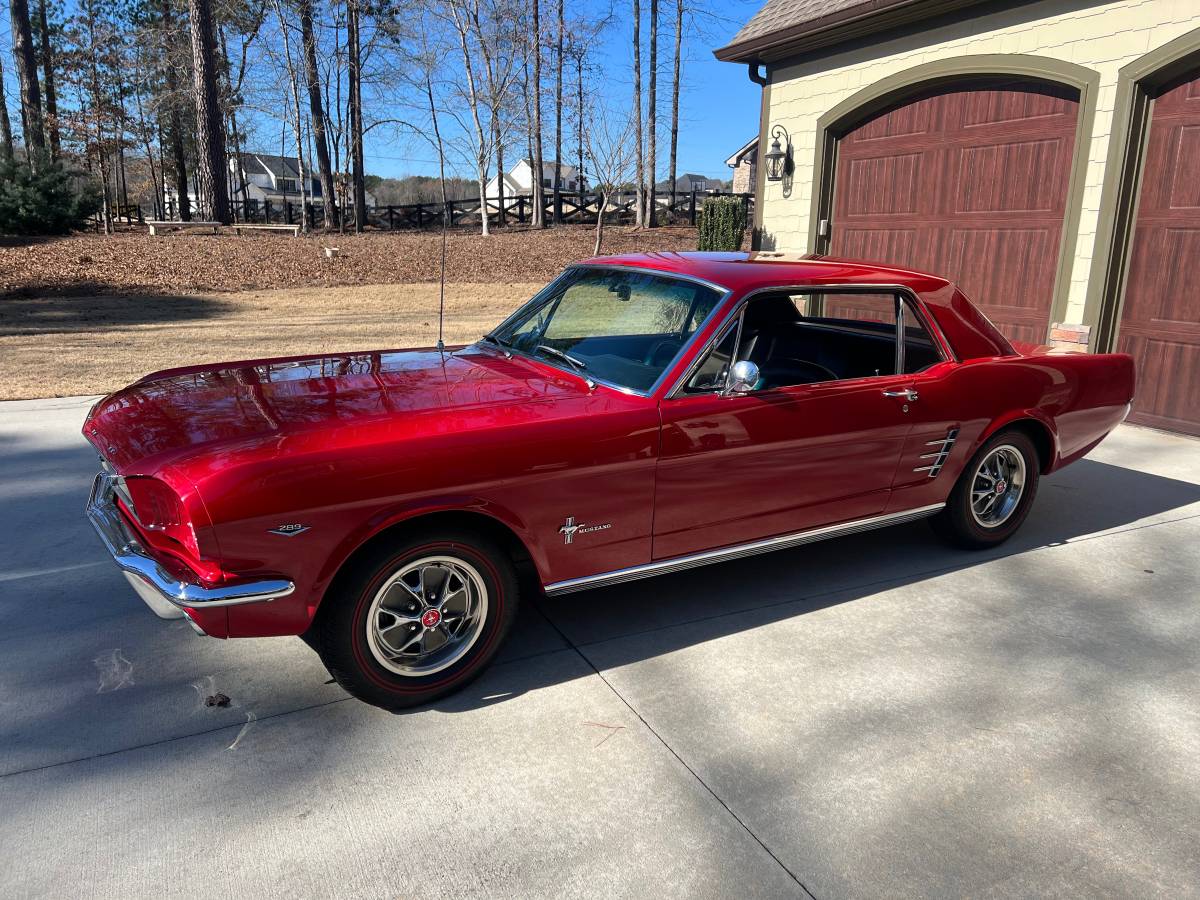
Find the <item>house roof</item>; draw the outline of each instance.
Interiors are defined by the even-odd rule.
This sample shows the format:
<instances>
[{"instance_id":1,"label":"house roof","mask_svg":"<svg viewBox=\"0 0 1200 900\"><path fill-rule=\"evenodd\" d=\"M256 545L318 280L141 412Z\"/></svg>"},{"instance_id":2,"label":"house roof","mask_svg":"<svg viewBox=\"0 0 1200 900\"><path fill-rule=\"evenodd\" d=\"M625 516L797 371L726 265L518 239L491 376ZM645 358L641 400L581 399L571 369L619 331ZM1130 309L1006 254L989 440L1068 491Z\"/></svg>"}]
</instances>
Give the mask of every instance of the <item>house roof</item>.
<instances>
[{"instance_id":1,"label":"house roof","mask_svg":"<svg viewBox=\"0 0 1200 900\"><path fill-rule=\"evenodd\" d=\"M945 13L980 3L984 0L768 0L765 4L727 44L713 52L722 61L755 63L775 61Z\"/></svg>"},{"instance_id":2,"label":"house roof","mask_svg":"<svg viewBox=\"0 0 1200 900\"><path fill-rule=\"evenodd\" d=\"M740 164L747 155L753 155L756 159L759 137L756 135L748 141L731 156L726 161L726 165L735 169Z\"/></svg>"},{"instance_id":3,"label":"house roof","mask_svg":"<svg viewBox=\"0 0 1200 900\"><path fill-rule=\"evenodd\" d=\"M578 169L572 165L561 163L559 164L560 176L572 177L578 174ZM543 174L548 173L553 174L555 164L554 160L543 159ZM526 164L532 169L533 165L532 161L527 158L522 158L517 165ZM514 166L510 173L515 170L516 166Z\"/></svg>"},{"instance_id":4,"label":"house roof","mask_svg":"<svg viewBox=\"0 0 1200 900\"><path fill-rule=\"evenodd\" d=\"M297 158L261 153L244 152L240 154L240 160L243 171L247 174L267 174L275 177L292 178L299 178L299 163Z\"/></svg>"}]
</instances>

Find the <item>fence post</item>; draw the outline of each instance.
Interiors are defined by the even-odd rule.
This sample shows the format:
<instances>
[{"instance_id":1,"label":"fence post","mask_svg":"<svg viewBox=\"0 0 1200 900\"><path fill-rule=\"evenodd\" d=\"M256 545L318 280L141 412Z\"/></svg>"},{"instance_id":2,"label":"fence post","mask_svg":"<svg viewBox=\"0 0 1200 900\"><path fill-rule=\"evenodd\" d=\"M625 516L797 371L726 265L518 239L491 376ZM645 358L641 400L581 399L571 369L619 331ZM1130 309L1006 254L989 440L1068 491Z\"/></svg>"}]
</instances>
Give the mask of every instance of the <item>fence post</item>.
<instances>
[{"instance_id":1,"label":"fence post","mask_svg":"<svg viewBox=\"0 0 1200 900\"><path fill-rule=\"evenodd\" d=\"M525 210L525 198L523 194L518 196L518 219L520 224L524 225L526 221Z\"/></svg>"},{"instance_id":2,"label":"fence post","mask_svg":"<svg viewBox=\"0 0 1200 900\"><path fill-rule=\"evenodd\" d=\"M454 222L453 201L446 201L443 215L447 227L453 226Z\"/></svg>"},{"instance_id":3,"label":"fence post","mask_svg":"<svg viewBox=\"0 0 1200 900\"><path fill-rule=\"evenodd\" d=\"M692 189L690 198L689 217L690 226L695 227L697 223L697 192L695 188Z\"/></svg>"},{"instance_id":4,"label":"fence post","mask_svg":"<svg viewBox=\"0 0 1200 900\"><path fill-rule=\"evenodd\" d=\"M389 205L386 207L387 211L387 217L389 230L395 230L394 221L394 209L392 205Z\"/></svg>"}]
</instances>

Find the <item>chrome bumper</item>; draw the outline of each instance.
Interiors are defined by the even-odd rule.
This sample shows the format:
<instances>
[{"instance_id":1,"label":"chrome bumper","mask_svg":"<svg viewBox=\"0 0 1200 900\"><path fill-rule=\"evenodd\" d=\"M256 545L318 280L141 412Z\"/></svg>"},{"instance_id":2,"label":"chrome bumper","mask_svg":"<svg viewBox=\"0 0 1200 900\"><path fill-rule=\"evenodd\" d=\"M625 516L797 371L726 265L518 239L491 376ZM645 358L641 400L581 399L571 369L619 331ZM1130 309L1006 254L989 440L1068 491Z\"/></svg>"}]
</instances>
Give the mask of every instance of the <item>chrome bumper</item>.
<instances>
[{"instance_id":1,"label":"chrome bumper","mask_svg":"<svg viewBox=\"0 0 1200 900\"><path fill-rule=\"evenodd\" d=\"M183 617L185 608L210 608L269 601L292 594L296 586L289 580L267 580L213 588L206 588L194 582L182 581L170 573L150 555L121 514L114 499L113 476L101 472L95 479L86 509L87 515L103 543L138 595L158 616L169 619Z\"/></svg>"}]
</instances>

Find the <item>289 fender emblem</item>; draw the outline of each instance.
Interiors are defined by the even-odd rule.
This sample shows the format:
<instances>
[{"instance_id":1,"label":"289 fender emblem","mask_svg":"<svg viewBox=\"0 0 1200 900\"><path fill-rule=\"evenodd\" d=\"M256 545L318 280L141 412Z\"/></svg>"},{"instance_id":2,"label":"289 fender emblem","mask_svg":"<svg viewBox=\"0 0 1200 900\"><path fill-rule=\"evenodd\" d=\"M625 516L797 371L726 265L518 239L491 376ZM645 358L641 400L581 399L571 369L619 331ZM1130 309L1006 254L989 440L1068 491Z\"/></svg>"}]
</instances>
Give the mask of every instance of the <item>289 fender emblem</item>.
<instances>
[{"instance_id":1,"label":"289 fender emblem","mask_svg":"<svg viewBox=\"0 0 1200 900\"><path fill-rule=\"evenodd\" d=\"M310 526L297 523L291 524L284 524L272 529L269 529L269 533L290 537L298 535L310 529Z\"/></svg>"}]
</instances>

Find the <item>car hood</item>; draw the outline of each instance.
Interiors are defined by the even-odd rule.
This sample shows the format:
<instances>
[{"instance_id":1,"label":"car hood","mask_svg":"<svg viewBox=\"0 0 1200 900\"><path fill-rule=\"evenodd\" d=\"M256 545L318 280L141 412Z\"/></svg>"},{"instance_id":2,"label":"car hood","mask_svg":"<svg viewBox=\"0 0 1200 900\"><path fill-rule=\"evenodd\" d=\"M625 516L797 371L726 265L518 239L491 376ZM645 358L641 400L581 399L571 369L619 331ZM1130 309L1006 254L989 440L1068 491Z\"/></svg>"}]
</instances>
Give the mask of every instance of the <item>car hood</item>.
<instances>
[{"instance_id":1,"label":"car hood","mask_svg":"<svg viewBox=\"0 0 1200 900\"><path fill-rule=\"evenodd\" d=\"M99 401L89 414L83 430L86 437L121 474L147 474L181 458L213 449L213 445L277 439L302 432L351 428L432 411L503 407L578 393L585 389L578 378L520 357L509 358L486 347L475 345L442 353L433 348L270 359L176 369L155 373Z\"/></svg>"}]
</instances>

